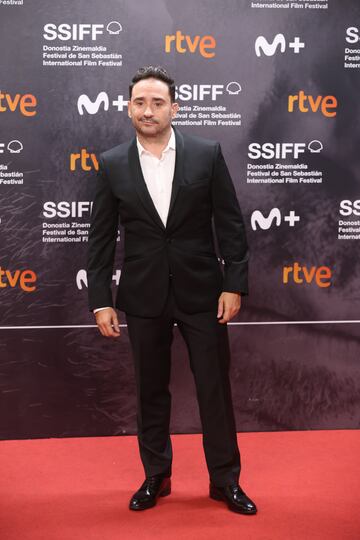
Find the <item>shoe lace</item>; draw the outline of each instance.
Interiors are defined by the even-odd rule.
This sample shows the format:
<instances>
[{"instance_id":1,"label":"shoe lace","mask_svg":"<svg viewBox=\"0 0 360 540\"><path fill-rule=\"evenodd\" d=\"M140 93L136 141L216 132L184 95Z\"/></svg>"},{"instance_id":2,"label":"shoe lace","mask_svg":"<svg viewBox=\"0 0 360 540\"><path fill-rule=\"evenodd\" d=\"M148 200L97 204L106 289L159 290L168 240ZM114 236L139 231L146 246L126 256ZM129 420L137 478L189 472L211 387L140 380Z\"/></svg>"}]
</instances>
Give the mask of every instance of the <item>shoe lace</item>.
<instances>
[{"instance_id":1,"label":"shoe lace","mask_svg":"<svg viewBox=\"0 0 360 540\"><path fill-rule=\"evenodd\" d=\"M146 477L146 478L143 484L142 488L146 488L145 489L148 487L150 488L155 486L159 481L160 480L158 476L149 476L151 477Z\"/></svg>"}]
</instances>

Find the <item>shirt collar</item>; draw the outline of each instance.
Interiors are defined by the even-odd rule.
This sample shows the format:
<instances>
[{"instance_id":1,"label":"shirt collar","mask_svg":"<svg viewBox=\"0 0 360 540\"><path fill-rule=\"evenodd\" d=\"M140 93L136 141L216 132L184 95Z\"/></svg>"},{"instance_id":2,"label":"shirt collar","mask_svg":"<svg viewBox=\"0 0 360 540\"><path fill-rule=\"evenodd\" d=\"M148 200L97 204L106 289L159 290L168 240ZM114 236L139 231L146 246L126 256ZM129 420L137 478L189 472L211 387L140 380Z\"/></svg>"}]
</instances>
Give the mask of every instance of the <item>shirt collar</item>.
<instances>
[{"instance_id":1,"label":"shirt collar","mask_svg":"<svg viewBox=\"0 0 360 540\"><path fill-rule=\"evenodd\" d=\"M174 150L176 149L176 142L174 129L171 126L171 134L170 138L166 147L164 148L163 153L167 151L170 148ZM141 144L138 138L139 137L136 137L136 141L139 154L140 155L145 152L145 153L152 154L144 148Z\"/></svg>"}]
</instances>

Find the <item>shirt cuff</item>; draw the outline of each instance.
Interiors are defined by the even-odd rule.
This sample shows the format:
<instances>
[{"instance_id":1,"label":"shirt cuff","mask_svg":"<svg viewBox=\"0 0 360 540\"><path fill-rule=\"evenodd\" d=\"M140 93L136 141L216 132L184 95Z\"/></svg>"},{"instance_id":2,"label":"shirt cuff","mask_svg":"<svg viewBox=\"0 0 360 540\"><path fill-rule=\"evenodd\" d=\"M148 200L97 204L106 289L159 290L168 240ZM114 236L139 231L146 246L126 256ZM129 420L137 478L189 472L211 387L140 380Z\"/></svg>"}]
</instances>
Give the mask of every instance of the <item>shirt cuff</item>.
<instances>
[{"instance_id":1,"label":"shirt cuff","mask_svg":"<svg viewBox=\"0 0 360 540\"><path fill-rule=\"evenodd\" d=\"M107 309L111 306L106 306L108 307L102 307L94 309L93 312L94 314L99 311L106 309Z\"/></svg>"}]
</instances>

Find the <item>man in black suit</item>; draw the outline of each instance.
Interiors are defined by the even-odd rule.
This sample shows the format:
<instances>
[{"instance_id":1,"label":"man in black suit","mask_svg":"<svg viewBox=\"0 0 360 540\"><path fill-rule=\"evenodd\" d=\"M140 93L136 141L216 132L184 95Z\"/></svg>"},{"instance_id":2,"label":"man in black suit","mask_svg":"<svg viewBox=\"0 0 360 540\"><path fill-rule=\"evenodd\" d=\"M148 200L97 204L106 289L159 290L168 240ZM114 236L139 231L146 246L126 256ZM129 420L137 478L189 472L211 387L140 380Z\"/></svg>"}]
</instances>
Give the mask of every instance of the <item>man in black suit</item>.
<instances>
[{"instance_id":1,"label":"man in black suit","mask_svg":"<svg viewBox=\"0 0 360 540\"><path fill-rule=\"evenodd\" d=\"M130 510L141 510L154 506L158 497L171 494L172 447L169 432L171 397L168 387L170 375L172 332L175 321L186 343L194 377L203 431L203 445L210 479L209 494L212 499L225 501L231 511L252 515L258 510L238 484L241 468L229 377L230 354L227 323L240 309L241 295L247 294L248 249L242 216L232 181L219 144L199 137L183 134L170 124L178 111L174 82L163 68L150 66L137 71L130 86L128 112L136 131L136 137L101 154L92 211L87 264L89 307L95 314L100 333L108 338L121 335L110 287L111 283L119 217L125 233L124 261L115 301L115 307L125 312L129 336L134 359L137 391L137 416L139 449L146 479L130 501ZM212 221L212 217L224 267L216 256Z\"/></svg>"}]
</instances>

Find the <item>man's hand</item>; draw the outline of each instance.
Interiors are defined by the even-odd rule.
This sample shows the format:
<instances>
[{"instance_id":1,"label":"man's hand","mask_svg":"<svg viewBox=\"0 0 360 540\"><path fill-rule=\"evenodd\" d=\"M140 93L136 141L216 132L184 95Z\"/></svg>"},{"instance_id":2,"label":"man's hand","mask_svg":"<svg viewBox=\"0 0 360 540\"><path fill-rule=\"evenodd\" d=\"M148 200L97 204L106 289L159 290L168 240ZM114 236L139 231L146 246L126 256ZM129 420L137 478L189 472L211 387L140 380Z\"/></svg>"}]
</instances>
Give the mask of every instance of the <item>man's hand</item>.
<instances>
[{"instance_id":1,"label":"man's hand","mask_svg":"<svg viewBox=\"0 0 360 540\"><path fill-rule=\"evenodd\" d=\"M239 293L226 292L222 292L219 298L218 303L218 311L217 318L222 317L218 322L223 324L228 322L230 320L239 312L241 305L241 294Z\"/></svg>"},{"instance_id":2,"label":"man's hand","mask_svg":"<svg viewBox=\"0 0 360 540\"><path fill-rule=\"evenodd\" d=\"M95 313L96 320L96 324L97 324L102 335L106 337L120 337L120 329L116 311L110 307L105 309L104 309Z\"/></svg>"}]
</instances>

